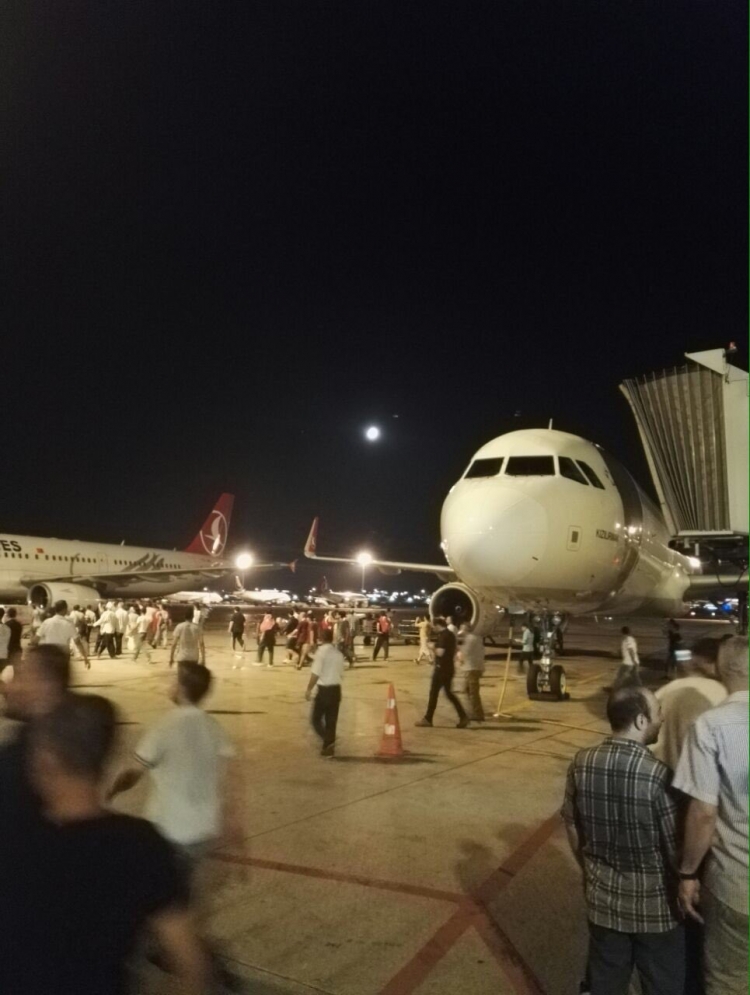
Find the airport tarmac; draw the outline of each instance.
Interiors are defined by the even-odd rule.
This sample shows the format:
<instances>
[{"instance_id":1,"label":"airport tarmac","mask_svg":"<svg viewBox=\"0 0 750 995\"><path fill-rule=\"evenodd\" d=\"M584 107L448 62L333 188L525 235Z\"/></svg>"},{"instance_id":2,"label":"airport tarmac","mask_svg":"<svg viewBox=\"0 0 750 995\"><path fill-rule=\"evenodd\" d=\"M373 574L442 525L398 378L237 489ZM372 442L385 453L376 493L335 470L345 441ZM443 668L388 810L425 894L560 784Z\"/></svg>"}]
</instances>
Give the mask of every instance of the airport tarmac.
<instances>
[{"instance_id":1,"label":"airport tarmac","mask_svg":"<svg viewBox=\"0 0 750 995\"><path fill-rule=\"evenodd\" d=\"M414 646L395 646L388 661L371 662L371 650L357 644L361 662L345 676L336 759L321 759L304 698L309 673L289 666L256 667L254 651L233 655L225 629L206 627L207 661L217 679L207 706L238 745L244 775L244 845L219 849L209 862L212 932L249 991L265 995L320 993L337 995L575 995L585 960L586 928L579 872L568 850L558 814L568 762L579 748L596 743L606 732L604 691L619 665L619 621L570 623L564 660L572 699L562 702L530 702L512 661L501 717L458 731L450 704L441 699L433 729L415 729L426 703L431 668L414 664ZM167 650L159 650L152 661L95 659L89 672L76 663L75 687L107 695L122 709L122 754L126 754L146 727L169 708ZM377 759L389 683L394 684L406 756L401 761ZM502 688L506 651L489 647L482 696L488 717L494 712ZM663 664L663 622L634 623L643 661ZM142 980L143 995L170 995L177 990L170 978L153 969ZM683 622L685 641L729 631L727 623ZM117 800L122 811L142 812L145 784ZM644 668L646 683L659 684L659 671Z\"/></svg>"}]
</instances>

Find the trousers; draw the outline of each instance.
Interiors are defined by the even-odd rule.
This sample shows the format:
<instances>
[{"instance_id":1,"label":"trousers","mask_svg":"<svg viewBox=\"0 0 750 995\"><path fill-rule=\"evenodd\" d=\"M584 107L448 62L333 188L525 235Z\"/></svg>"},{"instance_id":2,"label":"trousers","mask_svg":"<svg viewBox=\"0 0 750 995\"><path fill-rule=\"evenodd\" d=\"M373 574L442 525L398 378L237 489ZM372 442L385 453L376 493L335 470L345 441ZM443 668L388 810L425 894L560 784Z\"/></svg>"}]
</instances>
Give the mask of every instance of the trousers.
<instances>
[{"instance_id":1,"label":"trousers","mask_svg":"<svg viewBox=\"0 0 750 995\"><path fill-rule=\"evenodd\" d=\"M683 995L685 982L685 950L684 929L681 924L669 931L661 933L626 933L599 926L589 922L589 965L591 988L591 995L628 995L634 965L638 972L643 995Z\"/></svg>"},{"instance_id":2,"label":"trousers","mask_svg":"<svg viewBox=\"0 0 750 995\"><path fill-rule=\"evenodd\" d=\"M324 749L333 745L335 741L337 722L341 699L341 685L323 686L318 685L317 694L314 700L312 714L312 725L317 735L321 738Z\"/></svg>"},{"instance_id":3,"label":"trousers","mask_svg":"<svg viewBox=\"0 0 750 995\"><path fill-rule=\"evenodd\" d=\"M384 651L384 658L386 661L389 657L389 647L390 633L378 633L377 636L372 659L376 660L381 647Z\"/></svg>"},{"instance_id":4,"label":"trousers","mask_svg":"<svg viewBox=\"0 0 750 995\"><path fill-rule=\"evenodd\" d=\"M473 720L481 722L484 721L484 713L480 693L480 686L481 672L478 670L470 670L465 672L466 691Z\"/></svg>"},{"instance_id":5,"label":"trousers","mask_svg":"<svg viewBox=\"0 0 750 995\"><path fill-rule=\"evenodd\" d=\"M704 886L701 893L701 907L705 921L704 967L706 995L745 995L748 990L748 916L738 912L718 899Z\"/></svg>"},{"instance_id":6,"label":"trousers","mask_svg":"<svg viewBox=\"0 0 750 995\"><path fill-rule=\"evenodd\" d=\"M437 664L433 670L427 710L424 716L428 721L432 721L437 705L440 689L444 691L445 695L452 704L461 720L466 719L466 714L459 700L453 692L451 687L454 674L454 668L444 669Z\"/></svg>"}]
</instances>

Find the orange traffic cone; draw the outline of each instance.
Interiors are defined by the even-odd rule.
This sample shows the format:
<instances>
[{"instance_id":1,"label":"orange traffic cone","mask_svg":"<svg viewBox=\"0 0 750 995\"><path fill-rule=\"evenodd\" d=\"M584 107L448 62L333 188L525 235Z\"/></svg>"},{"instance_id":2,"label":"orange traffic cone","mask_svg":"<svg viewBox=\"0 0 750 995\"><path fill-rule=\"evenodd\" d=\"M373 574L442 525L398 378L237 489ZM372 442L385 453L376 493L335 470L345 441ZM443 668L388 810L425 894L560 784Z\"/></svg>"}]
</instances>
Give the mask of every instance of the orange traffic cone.
<instances>
[{"instance_id":1,"label":"orange traffic cone","mask_svg":"<svg viewBox=\"0 0 750 995\"><path fill-rule=\"evenodd\" d=\"M384 729L379 750L376 755L380 757L397 758L403 757L404 753L394 688L391 683L389 686L384 723Z\"/></svg>"}]
</instances>

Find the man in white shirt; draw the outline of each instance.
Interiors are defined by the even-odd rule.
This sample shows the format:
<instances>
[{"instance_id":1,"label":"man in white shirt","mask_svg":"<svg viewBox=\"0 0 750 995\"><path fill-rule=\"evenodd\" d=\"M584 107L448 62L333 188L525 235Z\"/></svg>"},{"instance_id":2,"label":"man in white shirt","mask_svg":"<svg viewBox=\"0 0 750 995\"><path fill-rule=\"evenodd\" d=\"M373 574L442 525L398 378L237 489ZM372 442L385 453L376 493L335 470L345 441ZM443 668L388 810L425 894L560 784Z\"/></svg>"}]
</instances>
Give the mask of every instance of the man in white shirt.
<instances>
[{"instance_id":1,"label":"man in white shirt","mask_svg":"<svg viewBox=\"0 0 750 995\"><path fill-rule=\"evenodd\" d=\"M240 779L231 762L236 752L223 727L200 707L211 687L212 674L204 665L193 662L178 663L177 678L169 696L176 706L145 732L134 750L135 763L118 775L108 794L109 799L134 786L146 773L150 774L151 788L145 815L175 847L185 862L190 878L193 901L200 919L205 911L205 896L196 895L196 882L201 859L220 842L240 844L245 834L240 817ZM228 983L228 973L216 962L217 969Z\"/></svg>"},{"instance_id":2,"label":"man in white shirt","mask_svg":"<svg viewBox=\"0 0 750 995\"><path fill-rule=\"evenodd\" d=\"M113 604L108 602L100 618L100 637L98 642L97 659L101 657L102 653L106 649L111 659L115 658L116 654L115 639L118 623Z\"/></svg>"},{"instance_id":3,"label":"man in white shirt","mask_svg":"<svg viewBox=\"0 0 750 995\"><path fill-rule=\"evenodd\" d=\"M623 626L621 630L621 664L617 672L613 686L614 690L627 684L641 684L639 672L639 657L637 643L628 626Z\"/></svg>"},{"instance_id":4,"label":"man in white shirt","mask_svg":"<svg viewBox=\"0 0 750 995\"><path fill-rule=\"evenodd\" d=\"M429 640L430 640L431 628L429 618L425 616L418 621L416 626L419 637L419 651L415 662L419 665L424 657L429 664L434 664L434 655Z\"/></svg>"},{"instance_id":5,"label":"man in white shirt","mask_svg":"<svg viewBox=\"0 0 750 995\"><path fill-rule=\"evenodd\" d=\"M729 694L723 703L699 716L692 727L677 766L673 786L691 798L686 821L683 852L679 870L680 881L679 900L683 913L705 924L704 965L706 995L747 995L748 983L748 642L746 637L731 637L720 645L718 660L719 675ZM706 857L705 869L700 871Z\"/></svg>"},{"instance_id":6,"label":"man in white shirt","mask_svg":"<svg viewBox=\"0 0 750 995\"><path fill-rule=\"evenodd\" d=\"M74 624L66 617L68 609L67 601L61 600L54 604L54 615L41 623L33 638L33 643L43 645L49 644L61 646L69 655L72 641L83 657L86 668L91 669L87 649Z\"/></svg>"},{"instance_id":7,"label":"man in white shirt","mask_svg":"<svg viewBox=\"0 0 750 995\"><path fill-rule=\"evenodd\" d=\"M657 700L661 703L663 722L657 743L651 748L654 755L674 771L677 766L684 743L690 728L699 715L724 701L728 694L724 686L718 679L716 669L720 641L715 638L704 638L694 644L690 659L681 661L679 665L682 676L659 688L655 693Z\"/></svg>"},{"instance_id":8,"label":"man in white shirt","mask_svg":"<svg viewBox=\"0 0 750 995\"><path fill-rule=\"evenodd\" d=\"M123 645L123 641L127 627L128 617L128 613L125 609L123 602L119 601L115 610L116 622L116 630L114 635L115 641L115 651L118 656L122 655Z\"/></svg>"},{"instance_id":9,"label":"man in white shirt","mask_svg":"<svg viewBox=\"0 0 750 995\"><path fill-rule=\"evenodd\" d=\"M205 648L202 627L194 622L186 619L175 627L172 642L169 661L169 667L173 666L176 658L177 663L188 661L200 663L205 663Z\"/></svg>"},{"instance_id":10,"label":"man in white shirt","mask_svg":"<svg viewBox=\"0 0 750 995\"><path fill-rule=\"evenodd\" d=\"M470 718L477 722L484 722L485 718L480 693L480 680L485 668L485 652L483 639L474 633L469 624L462 624L460 632L460 648L458 654L460 668L464 675L466 684L466 692L470 707Z\"/></svg>"},{"instance_id":11,"label":"man in white shirt","mask_svg":"<svg viewBox=\"0 0 750 995\"><path fill-rule=\"evenodd\" d=\"M151 624L151 620L145 610L138 617L135 633L135 650L133 659L137 660L144 643L146 642ZM151 655L148 648L146 652L147 659L151 662Z\"/></svg>"},{"instance_id":12,"label":"man in white shirt","mask_svg":"<svg viewBox=\"0 0 750 995\"><path fill-rule=\"evenodd\" d=\"M518 663L518 672L523 674L524 668L524 663L528 663L530 668L534 658L534 632L528 623L524 623L522 627L521 640L521 651Z\"/></svg>"},{"instance_id":13,"label":"man in white shirt","mask_svg":"<svg viewBox=\"0 0 750 995\"><path fill-rule=\"evenodd\" d=\"M321 756L334 757L337 722L341 699L341 687L345 666L345 659L342 653L333 646L333 629L323 629L321 633L321 644L313 658L310 677L305 697L309 701L316 684L318 691L313 705L312 718L313 728L322 741Z\"/></svg>"}]
</instances>

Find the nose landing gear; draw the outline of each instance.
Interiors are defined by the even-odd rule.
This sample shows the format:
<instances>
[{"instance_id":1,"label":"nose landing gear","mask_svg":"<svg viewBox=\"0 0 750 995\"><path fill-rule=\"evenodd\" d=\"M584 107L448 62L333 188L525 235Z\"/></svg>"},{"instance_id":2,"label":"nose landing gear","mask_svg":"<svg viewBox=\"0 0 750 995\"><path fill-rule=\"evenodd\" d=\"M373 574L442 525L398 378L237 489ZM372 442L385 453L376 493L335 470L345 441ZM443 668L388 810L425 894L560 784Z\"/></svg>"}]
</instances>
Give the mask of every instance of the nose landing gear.
<instances>
[{"instance_id":1,"label":"nose landing gear","mask_svg":"<svg viewBox=\"0 0 750 995\"><path fill-rule=\"evenodd\" d=\"M569 700L570 696L567 690L567 683L564 667L554 662L555 648L561 645L563 616L556 614L544 613L534 618L534 622L541 630L540 646L541 650L541 659L530 663L527 678L527 694L531 700L553 700L562 701Z\"/></svg>"}]
</instances>

